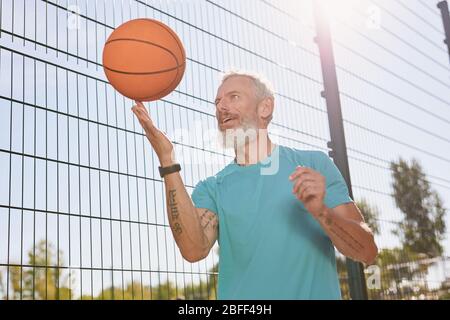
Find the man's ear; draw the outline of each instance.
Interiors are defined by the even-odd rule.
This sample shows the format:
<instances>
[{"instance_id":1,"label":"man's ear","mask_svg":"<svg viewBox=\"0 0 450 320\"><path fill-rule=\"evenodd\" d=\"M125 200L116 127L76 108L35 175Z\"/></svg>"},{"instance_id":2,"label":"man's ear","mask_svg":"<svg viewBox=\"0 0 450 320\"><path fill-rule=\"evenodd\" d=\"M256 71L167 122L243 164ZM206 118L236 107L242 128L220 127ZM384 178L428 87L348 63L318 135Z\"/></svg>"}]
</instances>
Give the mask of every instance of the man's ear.
<instances>
[{"instance_id":1,"label":"man's ear","mask_svg":"<svg viewBox=\"0 0 450 320\"><path fill-rule=\"evenodd\" d=\"M266 97L260 102L258 108L259 110L259 114L266 125L271 121L273 113L274 107L274 99L271 97Z\"/></svg>"}]
</instances>

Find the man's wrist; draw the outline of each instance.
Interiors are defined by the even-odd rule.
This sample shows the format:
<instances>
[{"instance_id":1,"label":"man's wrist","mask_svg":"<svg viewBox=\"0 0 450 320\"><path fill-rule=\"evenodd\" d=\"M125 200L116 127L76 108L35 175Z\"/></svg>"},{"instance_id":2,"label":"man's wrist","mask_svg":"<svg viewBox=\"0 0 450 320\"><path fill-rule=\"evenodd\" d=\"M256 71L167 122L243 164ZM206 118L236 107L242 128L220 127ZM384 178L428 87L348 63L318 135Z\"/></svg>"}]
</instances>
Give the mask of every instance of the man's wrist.
<instances>
[{"instance_id":1,"label":"man's wrist","mask_svg":"<svg viewBox=\"0 0 450 320\"><path fill-rule=\"evenodd\" d=\"M319 220L321 220L326 219L329 215L329 208L324 204L323 204L320 209L312 213L315 218Z\"/></svg>"},{"instance_id":2,"label":"man's wrist","mask_svg":"<svg viewBox=\"0 0 450 320\"><path fill-rule=\"evenodd\" d=\"M171 159L160 159L160 166L163 167L167 167L173 165L177 163L175 160Z\"/></svg>"}]
</instances>

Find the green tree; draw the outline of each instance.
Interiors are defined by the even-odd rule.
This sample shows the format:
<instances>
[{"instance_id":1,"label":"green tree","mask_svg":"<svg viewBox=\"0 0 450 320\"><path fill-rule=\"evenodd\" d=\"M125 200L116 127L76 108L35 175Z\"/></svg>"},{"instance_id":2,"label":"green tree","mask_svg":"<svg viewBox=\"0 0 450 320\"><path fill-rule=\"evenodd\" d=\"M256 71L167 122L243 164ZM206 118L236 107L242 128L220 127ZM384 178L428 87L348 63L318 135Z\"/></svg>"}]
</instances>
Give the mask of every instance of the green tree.
<instances>
[{"instance_id":1,"label":"green tree","mask_svg":"<svg viewBox=\"0 0 450 320\"><path fill-rule=\"evenodd\" d=\"M87 295L82 296L82 299L87 300L93 299L98 300L145 300L167 300L184 299L184 296L180 294L181 288L177 289L175 285L170 281L166 281L154 287L147 286L143 286L138 282L132 282L128 283L124 289L116 287L110 287L104 290L95 297L93 298Z\"/></svg>"},{"instance_id":2,"label":"green tree","mask_svg":"<svg viewBox=\"0 0 450 320\"><path fill-rule=\"evenodd\" d=\"M152 288L152 300L174 300L180 297L178 295L177 297L176 287L169 281L167 281L167 282L159 284L156 288Z\"/></svg>"},{"instance_id":3,"label":"green tree","mask_svg":"<svg viewBox=\"0 0 450 320\"><path fill-rule=\"evenodd\" d=\"M217 285L217 274L218 266L216 263L210 271L207 281L200 281L197 285L189 284L185 288L176 287L171 281L166 281L154 286L143 286L138 282L128 283L124 289L116 287L110 287L105 289L95 297L84 295L80 298L88 300L93 299L99 300L103 299L108 300L131 300L133 299L138 300L142 299L147 300L175 300L179 299L184 300L209 300L216 299Z\"/></svg>"},{"instance_id":4,"label":"green tree","mask_svg":"<svg viewBox=\"0 0 450 320\"><path fill-rule=\"evenodd\" d=\"M381 274L381 288L376 290L369 291L370 295L372 299L410 299L414 296L418 297L420 294L429 292L425 280L428 269L431 263L426 255L422 253L417 253L406 247L399 247L395 248L385 248L379 251L376 261L376 265L380 268Z\"/></svg>"},{"instance_id":5,"label":"green tree","mask_svg":"<svg viewBox=\"0 0 450 320\"><path fill-rule=\"evenodd\" d=\"M142 285L139 282L135 281L127 284L123 290L117 287L109 287L100 292L96 297L92 297L88 295L83 295L80 299L87 300L93 299L98 300L151 300L151 287ZM166 288L166 290L171 287L170 283ZM167 296L171 294L165 295Z\"/></svg>"},{"instance_id":6,"label":"green tree","mask_svg":"<svg viewBox=\"0 0 450 320\"><path fill-rule=\"evenodd\" d=\"M374 265L380 268L380 280L378 288L370 288L368 285L368 293L369 299L383 300L388 299L411 299L413 296L418 297L423 293L429 293L427 286L423 282L425 275L430 264L424 255L412 252L407 249L401 247L399 248L385 248L380 250ZM336 262L340 283L342 297L345 299L350 299L347 270L344 256L340 255L336 257ZM371 277L374 274L370 273Z\"/></svg>"},{"instance_id":7,"label":"green tree","mask_svg":"<svg viewBox=\"0 0 450 320\"><path fill-rule=\"evenodd\" d=\"M336 256L336 264L338 275L339 281L340 283L341 295L343 299L350 299L350 294L348 280L348 275L345 258L344 256L340 254Z\"/></svg>"},{"instance_id":8,"label":"green tree","mask_svg":"<svg viewBox=\"0 0 450 320\"><path fill-rule=\"evenodd\" d=\"M450 300L450 278L446 278L444 282L442 283L440 288L439 291L439 299L442 300Z\"/></svg>"},{"instance_id":9,"label":"green tree","mask_svg":"<svg viewBox=\"0 0 450 320\"><path fill-rule=\"evenodd\" d=\"M41 239L28 253L28 264L32 266L40 266L26 269L18 266L9 267L10 281L12 292L12 299L43 299L47 300L62 299L69 299L73 296L69 284L69 276L67 272L61 268L64 264L62 251L59 251L59 261L57 261L56 251L53 245Z\"/></svg>"},{"instance_id":10,"label":"green tree","mask_svg":"<svg viewBox=\"0 0 450 320\"><path fill-rule=\"evenodd\" d=\"M356 205L360 210L367 224L371 229L374 234L374 235L378 235L380 232L380 227L378 219L379 217L379 211L377 207L373 206L370 205L366 199L363 198L358 201L356 201Z\"/></svg>"},{"instance_id":11,"label":"green tree","mask_svg":"<svg viewBox=\"0 0 450 320\"><path fill-rule=\"evenodd\" d=\"M401 246L394 248L385 248L379 251L375 264L380 268L381 276L381 289L369 290L369 296L373 299L409 299L422 295L429 296L431 292L427 287L426 278L429 266L433 263L430 258L441 256L443 249L441 244L445 231L444 217L446 213L439 195L432 190L419 163L413 159L410 164L401 158L396 162L391 162L393 195L396 204L404 216L393 233L400 238Z\"/></svg>"},{"instance_id":12,"label":"green tree","mask_svg":"<svg viewBox=\"0 0 450 320\"><path fill-rule=\"evenodd\" d=\"M200 281L200 283L192 288L192 290L187 290L187 295L186 299L191 300L212 300L217 299L217 280L218 264L215 264L212 269L209 270L209 275L207 281Z\"/></svg>"},{"instance_id":13,"label":"green tree","mask_svg":"<svg viewBox=\"0 0 450 320\"><path fill-rule=\"evenodd\" d=\"M403 245L408 251L425 254L429 257L436 257L442 255L443 251L441 242L444 237L446 227L444 219L446 211L438 194L432 190L420 165L414 158L410 165L404 160L400 158L398 162L391 162L391 167L393 178L393 187L395 203L405 216L399 224L395 234L399 236Z\"/></svg>"}]
</instances>

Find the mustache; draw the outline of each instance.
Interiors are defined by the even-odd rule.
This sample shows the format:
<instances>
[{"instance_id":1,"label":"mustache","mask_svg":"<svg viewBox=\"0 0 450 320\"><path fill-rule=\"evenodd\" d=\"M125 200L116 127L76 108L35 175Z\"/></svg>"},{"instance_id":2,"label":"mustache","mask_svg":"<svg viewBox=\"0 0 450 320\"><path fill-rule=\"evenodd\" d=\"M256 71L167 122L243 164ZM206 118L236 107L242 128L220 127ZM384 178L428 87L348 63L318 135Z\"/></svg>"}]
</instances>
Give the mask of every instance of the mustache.
<instances>
[{"instance_id":1,"label":"mustache","mask_svg":"<svg viewBox=\"0 0 450 320\"><path fill-rule=\"evenodd\" d=\"M236 118L238 116L237 114L229 113L222 113L224 114L219 114L219 119L223 119L228 117L232 118Z\"/></svg>"},{"instance_id":2,"label":"mustache","mask_svg":"<svg viewBox=\"0 0 450 320\"><path fill-rule=\"evenodd\" d=\"M227 120L227 118L231 120L238 119L239 117L239 115L235 114L228 113L226 114L219 115L219 117L217 119L218 123L222 123L226 118Z\"/></svg>"}]
</instances>

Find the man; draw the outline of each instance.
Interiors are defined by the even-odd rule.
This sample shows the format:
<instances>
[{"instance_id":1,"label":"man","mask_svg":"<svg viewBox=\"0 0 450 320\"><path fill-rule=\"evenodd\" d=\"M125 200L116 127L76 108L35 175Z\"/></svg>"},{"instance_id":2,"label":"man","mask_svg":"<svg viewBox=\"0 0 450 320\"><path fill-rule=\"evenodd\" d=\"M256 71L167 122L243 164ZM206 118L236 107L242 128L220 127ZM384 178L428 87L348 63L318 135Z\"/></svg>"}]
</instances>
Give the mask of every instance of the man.
<instances>
[{"instance_id":1,"label":"man","mask_svg":"<svg viewBox=\"0 0 450 320\"><path fill-rule=\"evenodd\" d=\"M160 161L165 183L169 221L176 242L184 258L193 263L206 257L217 240L219 241L219 272L218 299L341 299L340 290L336 267L334 246L347 257L369 264L375 260L377 249L372 232L365 223L359 210L349 196L347 187L338 169L325 153L318 151L304 151L273 144L267 133L267 128L272 118L274 107L274 96L269 84L259 76L243 72L232 72L224 75L215 100L218 126L224 140L224 147L234 147L236 158L217 174L199 182L192 193L192 201L186 191L173 155L173 146L164 134L154 126L144 106L139 102L133 109ZM277 162L276 170L263 172L266 164Z\"/></svg>"}]
</instances>

